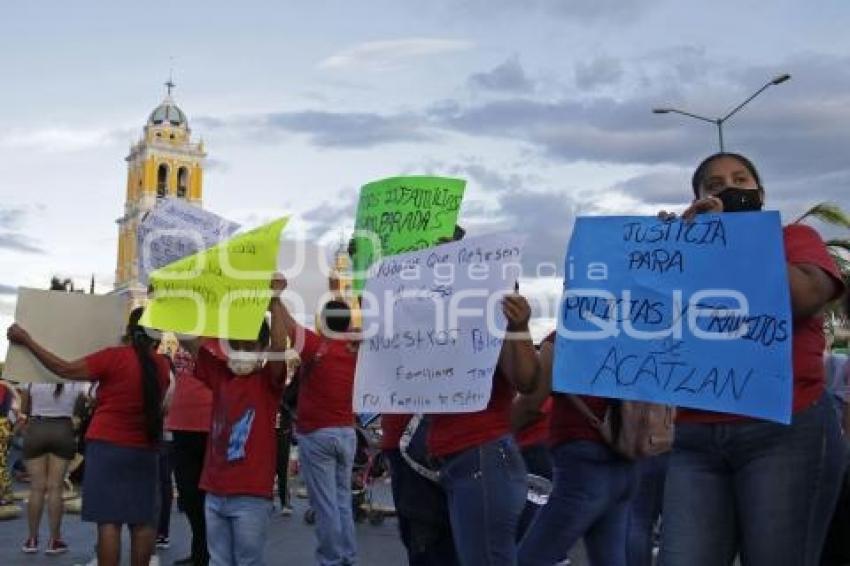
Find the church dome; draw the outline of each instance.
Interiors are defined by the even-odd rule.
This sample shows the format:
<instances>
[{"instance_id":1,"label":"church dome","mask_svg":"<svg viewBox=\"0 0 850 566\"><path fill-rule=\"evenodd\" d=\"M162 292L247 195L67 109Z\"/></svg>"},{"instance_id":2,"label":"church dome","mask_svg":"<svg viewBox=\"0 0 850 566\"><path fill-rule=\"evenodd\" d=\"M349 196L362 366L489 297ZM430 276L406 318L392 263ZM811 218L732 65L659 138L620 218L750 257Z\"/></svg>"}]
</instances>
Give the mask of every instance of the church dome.
<instances>
[{"instance_id":1,"label":"church dome","mask_svg":"<svg viewBox=\"0 0 850 566\"><path fill-rule=\"evenodd\" d=\"M179 127L188 127L188 121L185 114L174 102L169 96L158 106L151 113L148 120L148 125L169 125Z\"/></svg>"}]
</instances>

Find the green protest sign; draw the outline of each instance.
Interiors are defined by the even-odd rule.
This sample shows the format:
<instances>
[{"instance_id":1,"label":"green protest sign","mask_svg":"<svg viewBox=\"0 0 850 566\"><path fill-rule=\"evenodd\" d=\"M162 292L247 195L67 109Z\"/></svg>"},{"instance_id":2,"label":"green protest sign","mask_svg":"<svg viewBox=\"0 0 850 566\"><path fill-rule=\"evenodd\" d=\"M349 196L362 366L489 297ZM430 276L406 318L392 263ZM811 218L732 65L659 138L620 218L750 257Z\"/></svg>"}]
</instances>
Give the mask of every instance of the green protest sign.
<instances>
[{"instance_id":1,"label":"green protest sign","mask_svg":"<svg viewBox=\"0 0 850 566\"><path fill-rule=\"evenodd\" d=\"M362 290L368 268L381 257L423 249L434 245L442 238L452 238L466 184L462 179L425 176L389 177L362 186L355 222L355 252L353 257L354 287L357 292Z\"/></svg>"}]
</instances>

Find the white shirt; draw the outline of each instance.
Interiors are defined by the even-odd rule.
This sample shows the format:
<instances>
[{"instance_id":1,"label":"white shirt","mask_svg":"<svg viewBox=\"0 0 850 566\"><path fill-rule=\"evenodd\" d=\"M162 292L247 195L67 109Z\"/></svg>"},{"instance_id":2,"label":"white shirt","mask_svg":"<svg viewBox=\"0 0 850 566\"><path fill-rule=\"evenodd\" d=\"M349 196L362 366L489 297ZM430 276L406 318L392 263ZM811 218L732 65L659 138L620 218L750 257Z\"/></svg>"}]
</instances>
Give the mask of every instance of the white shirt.
<instances>
[{"instance_id":1,"label":"white shirt","mask_svg":"<svg viewBox=\"0 0 850 566\"><path fill-rule=\"evenodd\" d=\"M28 386L28 390L30 398L31 416L50 417L72 417L74 406L78 396L86 391L90 383L64 383L62 391L58 397L53 395L57 384L49 383L34 383Z\"/></svg>"}]
</instances>

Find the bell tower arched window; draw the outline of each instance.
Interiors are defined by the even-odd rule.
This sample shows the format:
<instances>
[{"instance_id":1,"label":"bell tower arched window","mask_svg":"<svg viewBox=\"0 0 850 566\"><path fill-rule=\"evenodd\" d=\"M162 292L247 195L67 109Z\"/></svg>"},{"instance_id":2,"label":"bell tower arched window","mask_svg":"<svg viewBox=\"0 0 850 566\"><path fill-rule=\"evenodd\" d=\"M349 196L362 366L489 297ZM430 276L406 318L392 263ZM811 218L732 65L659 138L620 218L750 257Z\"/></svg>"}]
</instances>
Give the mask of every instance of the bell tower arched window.
<instances>
[{"instance_id":1,"label":"bell tower arched window","mask_svg":"<svg viewBox=\"0 0 850 566\"><path fill-rule=\"evenodd\" d=\"M187 167L181 167L178 169L177 184L177 190L176 195L180 198L186 198L188 191L189 174Z\"/></svg>"},{"instance_id":2,"label":"bell tower arched window","mask_svg":"<svg viewBox=\"0 0 850 566\"><path fill-rule=\"evenodd\" d=\"M160 164L157 171L157 197L162 198L166 196L167 192L168 168L167 164Z\"/></svg>"}]
</instances>

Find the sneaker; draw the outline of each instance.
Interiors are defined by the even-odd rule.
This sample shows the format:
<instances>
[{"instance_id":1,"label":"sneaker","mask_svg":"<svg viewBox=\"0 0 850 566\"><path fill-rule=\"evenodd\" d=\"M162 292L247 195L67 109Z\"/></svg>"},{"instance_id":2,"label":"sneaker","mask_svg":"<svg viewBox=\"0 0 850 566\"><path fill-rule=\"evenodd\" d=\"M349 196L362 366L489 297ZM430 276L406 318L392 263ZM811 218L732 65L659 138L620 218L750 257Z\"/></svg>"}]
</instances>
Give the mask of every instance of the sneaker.
<instances>
[{"instance_id":1,"label":"sneaker","mask_svg":"<svg viewBox=\"0 0 850 566\"><path fill-rule=\"evenodd\" d=\"M286 505L281 508L279 515L285 517L289 517L293 515L293 509L291 505Z\"/></svg>"},{"instance_id":2,"label":"sneaker","mask_svg":"<svg viewBox=\"0 0 850 566\"><path fill-rule=\"evenodd\" d=\"M23 553L32 554L38 552L38 542L37 538L30 537L26 540L21 549Z\"/></svg>"},{"instance_id":3,"label":"sneaker","mask_svg":"<svg viewBox=\"0 0 850 566\"><path fill-rule=\"evenodd\" d=\"M170 547L170 540L168 536L160 535L156 539L156 548L161 549L166 549Z\"/></svg>"},{"instance_id":4,"label":"sneaker","mask_svg":"<svg viewBox=\"0 0 850 566\"><path fill-rule=\"evenodd\" d=\"M68 547L66 543L60 539L50 539L47 547L45 550L45 554L50 555L56 555L64 553L68 551Z\"/></svg>"}]
</instances>

